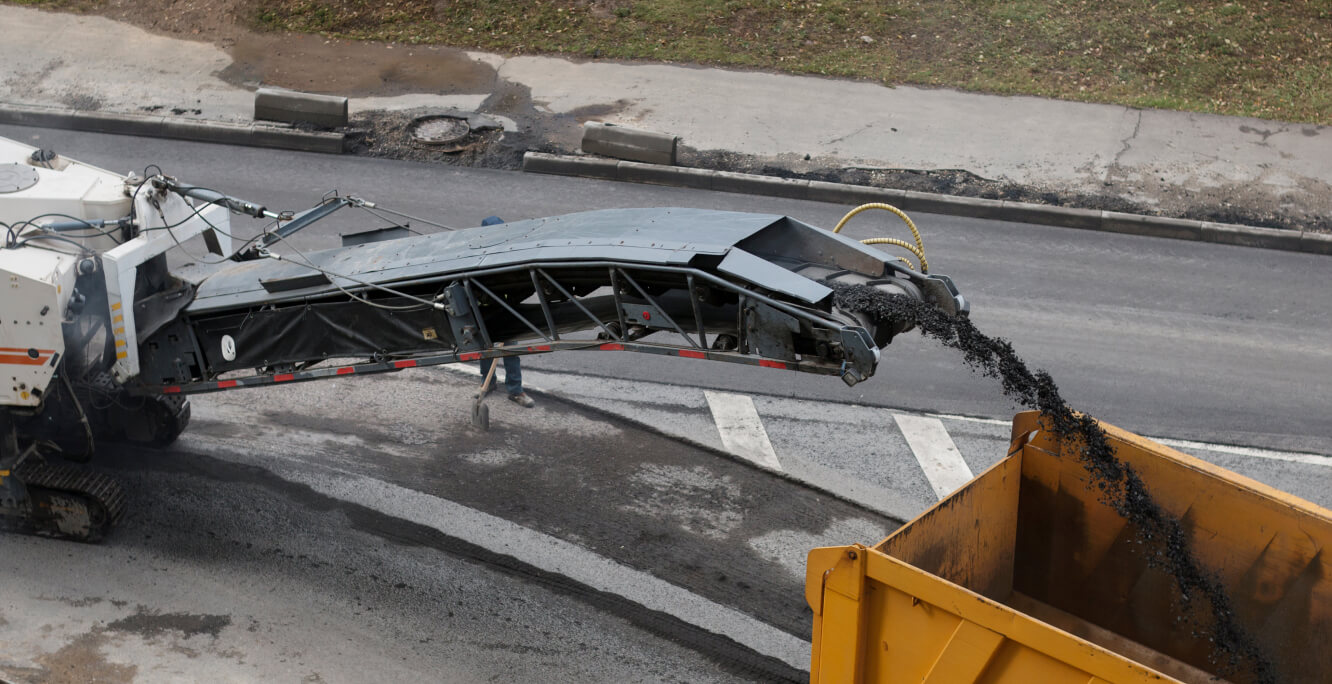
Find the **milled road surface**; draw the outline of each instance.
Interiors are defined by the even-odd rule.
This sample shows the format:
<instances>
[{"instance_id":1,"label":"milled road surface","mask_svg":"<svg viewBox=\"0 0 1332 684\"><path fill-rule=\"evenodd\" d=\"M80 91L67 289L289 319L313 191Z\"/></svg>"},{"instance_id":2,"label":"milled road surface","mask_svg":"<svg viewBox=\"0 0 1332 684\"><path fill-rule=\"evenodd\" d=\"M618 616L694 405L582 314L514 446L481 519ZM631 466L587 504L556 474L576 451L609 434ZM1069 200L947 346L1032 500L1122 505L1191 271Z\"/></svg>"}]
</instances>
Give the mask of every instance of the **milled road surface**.
<instances>
[{"instance_id":1,"label":"milled road surface","mask_svg":"<svg viewBox=\"0 0 1332 684\"><path fill-rule=\"evenodd\" d=\"M100 547L5 535L0 556L0 676L19 681L166 681L195 678L331 681L479 680L714 681L799 678L812 619L803 599L803 555L814 546L876 541L897 523L718 455L549 399L533 411L494 401L489 433L469 425L472 378L436 369L195 397L192 428L167 451L108 449L101 464L127 483L132 511L113 537ZM535 543L579 550L557 573L540 567L543 551L515 547L514 529L492 521L493 539L464 528L477 516L518 524ZM456 513L433 528L418 509L444 506ZM616 589L593 585L616 572L638 579ZM714 635L694 625L730 624L735 634ZM795 665L762 654L793 650ZM758 654L732 638L761 640Z\"/></svg>"}]
</instances>

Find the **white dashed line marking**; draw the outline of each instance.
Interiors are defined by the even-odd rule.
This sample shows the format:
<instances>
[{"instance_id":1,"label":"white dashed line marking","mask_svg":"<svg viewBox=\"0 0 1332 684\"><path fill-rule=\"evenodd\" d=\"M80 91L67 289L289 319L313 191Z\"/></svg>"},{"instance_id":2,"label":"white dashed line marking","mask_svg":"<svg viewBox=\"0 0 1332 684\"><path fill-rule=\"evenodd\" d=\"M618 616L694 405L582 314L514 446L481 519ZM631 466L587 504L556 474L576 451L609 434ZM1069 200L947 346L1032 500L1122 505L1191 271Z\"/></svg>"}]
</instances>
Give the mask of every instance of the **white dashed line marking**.
<instances>
[{"instance_id":1,"label":"white dashed line marking","mask_svg":"<svg viewBox=\"0 0 1332 684\"><path fill-rule=\"evenodd\" d=\"M730 453L769 469L779 471L783 470L752 400L750 396L705 390L704 394L712 413L725 450Z\"/></svg>"},{"instance_id":2,"label":"white dashed line marking","mask_svg":"<svg viewBox=\"0 0 1332 684\"><path fill-rule=\"evenodd\" d=\"M893 413L894 419L930 483L937 497L942 499L971 480L973 476L943 424L938 418Z\"/></svg>"}]
</instances>

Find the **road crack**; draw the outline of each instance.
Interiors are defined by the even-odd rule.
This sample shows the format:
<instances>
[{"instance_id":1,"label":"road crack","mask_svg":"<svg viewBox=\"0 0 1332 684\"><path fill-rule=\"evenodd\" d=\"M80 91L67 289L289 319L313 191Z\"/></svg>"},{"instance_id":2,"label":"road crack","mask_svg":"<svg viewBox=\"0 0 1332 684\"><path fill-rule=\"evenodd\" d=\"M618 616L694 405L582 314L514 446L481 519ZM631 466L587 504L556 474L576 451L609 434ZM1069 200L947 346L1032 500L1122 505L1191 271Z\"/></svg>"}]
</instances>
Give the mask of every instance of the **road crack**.
<instances>
[{"instance_id":1,"label":"road crack","mask_svg":"<svg viewBox=\"0 0 1332 684\"><path fill-rule=\"evenodd\" d=\"M1125 137L1121 142L1122 147L1116 155L1107 169L1104 181L1109 184L1112 178L1120 167L1122 159L1126 153L1132 149L1132 142L1140 133L1143 117L1143 110L1138 109L1136 121L1132 133Z\"/></svg>"}]
</instances>

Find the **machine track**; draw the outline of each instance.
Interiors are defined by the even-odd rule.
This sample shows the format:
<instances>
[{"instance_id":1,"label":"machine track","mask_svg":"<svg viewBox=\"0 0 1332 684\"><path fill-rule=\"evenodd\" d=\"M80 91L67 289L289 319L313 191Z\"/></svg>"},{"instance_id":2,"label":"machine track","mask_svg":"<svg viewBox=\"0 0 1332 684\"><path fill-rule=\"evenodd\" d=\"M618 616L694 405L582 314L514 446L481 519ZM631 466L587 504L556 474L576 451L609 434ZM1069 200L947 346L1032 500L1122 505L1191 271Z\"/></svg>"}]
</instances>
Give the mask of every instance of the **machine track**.
<instances>
[{"instance_id":1,"label":"machine track","mask_svg":"<svg viewBox=\"0 0 1332 684\"><path fill-rule=\"evenodd\" d=\"M29 513L21 525L27 533L76 541L91 542L100 541L125 513L127 500L121 484L114 478L82 468L65 465L54 465L28 458L13 472L28 490Z\"/></svg>"}]
</instances>

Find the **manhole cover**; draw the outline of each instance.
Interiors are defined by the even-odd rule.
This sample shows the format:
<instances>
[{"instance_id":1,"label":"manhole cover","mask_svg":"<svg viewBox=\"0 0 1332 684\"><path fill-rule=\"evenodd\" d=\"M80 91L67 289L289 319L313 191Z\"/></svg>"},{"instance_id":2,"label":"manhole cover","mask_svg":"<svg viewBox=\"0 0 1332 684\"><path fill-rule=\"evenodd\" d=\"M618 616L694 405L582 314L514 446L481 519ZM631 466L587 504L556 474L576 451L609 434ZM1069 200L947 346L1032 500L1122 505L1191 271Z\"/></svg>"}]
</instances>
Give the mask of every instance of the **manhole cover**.
<instances>
[{"instance_id":1,"label":"manhole cover","mask_svg":"<svg viewBox=\"0 0 1332 684\"><path fill-rule=\"evenodd\" d=\"M37 183L39 179L38 171L29 165L15 163L0 164L0 194L18 192L31 187Z\"/></svg>"},{"instance_id":2,"label":"manhole cover","mask_svg":"<svg viewBox=\"0 0 1332 684\"><path fill-rule=\"evenodd\" d=\"M467 137L472 132L465 118L447 116L429 116L416 119L413 123L411 129L411 134L416 141L424 144L445 146L455 144Z\"/></svg>"}]
</instances>

